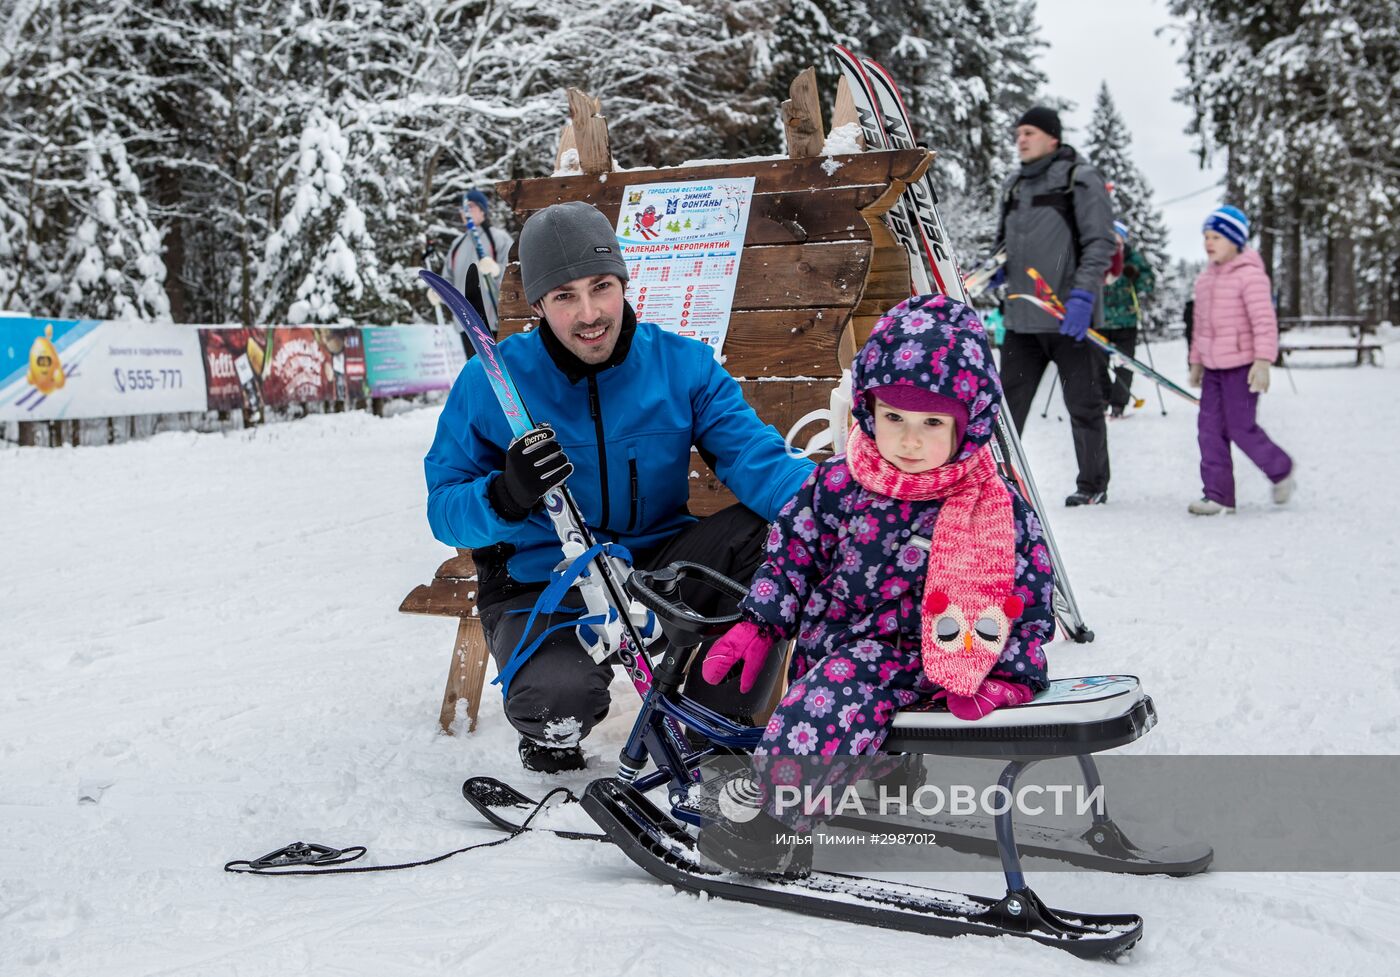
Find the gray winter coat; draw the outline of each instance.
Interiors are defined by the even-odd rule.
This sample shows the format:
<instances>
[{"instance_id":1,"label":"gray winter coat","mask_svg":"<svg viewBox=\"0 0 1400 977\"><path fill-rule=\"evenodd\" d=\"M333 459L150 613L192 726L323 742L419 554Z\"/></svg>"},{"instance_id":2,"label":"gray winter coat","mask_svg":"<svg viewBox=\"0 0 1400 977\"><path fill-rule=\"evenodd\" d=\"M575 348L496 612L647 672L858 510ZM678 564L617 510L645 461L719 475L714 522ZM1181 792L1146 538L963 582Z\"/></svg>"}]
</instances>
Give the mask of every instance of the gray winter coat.
<instances>
[{"instance_id":1,"label":"gray winter coat","mask_svg":"<svg viewBox=\"0 0 1400 977\"><path fill-rule=\"evenodd\" d=\"M1002 196L1004 216L998 229L998 239L1006 243L1008 294L1035 294L1035 287L1026 269L1035 268L1066 304L1074 287L1095 293L1094 328L1103 329L1103 283L1117 246L1113 229L1113 206L1101 175L1071 147L1061 146L1052 156L1021 167L1005 181ZM1061 322L1029 301L1017 300L1005 303L1006 329L1023 333L1057 333ZM1078 230L1079 250L1076 256L1074 234L1067 216L1071 207ZM1068 181L1073 168L1075 184L1071 195Z\"/></svg>"},{"instance_id":2,"label":"gray winter coat","mask_svg":"<svg viewBox=\"0 0 1400 977\"><path fill-rule=\"evenodd\" d=\"M475 243L470 233L465 231L457 237L449 248L445 259L447 268L445 275L459 291L465 293L466 278L469 267L478 261ZM493 226L483 229L478 227L482 245L488 257L494 257L500 269L494 279L498 290L503 279L513 240L507 232ZM496 328L496 317L488 306L485 317L491 330Z\"/></svg>"}]
</instances>

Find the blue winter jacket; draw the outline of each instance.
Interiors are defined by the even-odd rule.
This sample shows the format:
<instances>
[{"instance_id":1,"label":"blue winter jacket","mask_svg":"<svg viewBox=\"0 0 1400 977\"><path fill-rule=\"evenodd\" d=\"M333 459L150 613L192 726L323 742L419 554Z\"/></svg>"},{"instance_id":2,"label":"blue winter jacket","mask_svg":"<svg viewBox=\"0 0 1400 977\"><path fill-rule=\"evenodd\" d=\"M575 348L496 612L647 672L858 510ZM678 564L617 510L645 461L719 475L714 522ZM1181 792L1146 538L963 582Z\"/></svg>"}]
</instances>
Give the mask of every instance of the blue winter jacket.
<instances>
[{"instance_id":1,"label":"blue winter jacket","mask_svg":"<svg viewBox=\"0 0 1400 977\"><path fill-rule=\"evenodd\" d=\"M698 448L723 483L749 508L770 522L812 471L813 463L789 455L777 430L763 423L744 399L739 385L716 361L709 346L671 334L650 323L637 323L626 357L612 367L572 381L554 364L538 329L504 339L497 349L535 423L548 422L575 469L566 484L598 541L618 541L634 552L658 545L697 520L688 513L692 444ZM436 539L451 546L474 548L509 542L515 549L506 566L511 578L523 583L543 581L563 558L558 539L540 506L519 523L502 518L488 502L488 481L502 469L512 433L478 357L468 361L455 382L439 420L434 442L425 459L429 522Z\"/></svg>"}]
</instances>

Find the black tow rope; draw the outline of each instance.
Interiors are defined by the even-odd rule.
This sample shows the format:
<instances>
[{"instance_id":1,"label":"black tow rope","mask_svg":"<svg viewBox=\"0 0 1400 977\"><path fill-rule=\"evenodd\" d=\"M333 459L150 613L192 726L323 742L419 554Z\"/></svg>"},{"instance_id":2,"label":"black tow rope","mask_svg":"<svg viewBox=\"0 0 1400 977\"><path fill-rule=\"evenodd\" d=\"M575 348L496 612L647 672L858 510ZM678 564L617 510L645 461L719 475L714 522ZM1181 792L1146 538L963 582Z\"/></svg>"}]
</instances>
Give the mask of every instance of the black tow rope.
<instances>
[{"instance_id":1,"label":"black tow rope","mask_svg":"<svg viewBox=\"0 0 1400 977\"><path fill-rule=\"evenodd\" d=\"M224 872L273 876L311 876L392 871L430 865L473 850L501 845L530 830L531 823L554 797L562 794L568 803L579 800L569 788L560 786L550 790L539 802L519 826L501 838L474 844L422 860L388 865L341 867L327 867L346 864L363 856L367 850L364 846L352 846L341 849L310 843L296 842L255 859L240 859L226 862ZM300 869L293 866L309 866Z\"/></svg>"}]
</instances>

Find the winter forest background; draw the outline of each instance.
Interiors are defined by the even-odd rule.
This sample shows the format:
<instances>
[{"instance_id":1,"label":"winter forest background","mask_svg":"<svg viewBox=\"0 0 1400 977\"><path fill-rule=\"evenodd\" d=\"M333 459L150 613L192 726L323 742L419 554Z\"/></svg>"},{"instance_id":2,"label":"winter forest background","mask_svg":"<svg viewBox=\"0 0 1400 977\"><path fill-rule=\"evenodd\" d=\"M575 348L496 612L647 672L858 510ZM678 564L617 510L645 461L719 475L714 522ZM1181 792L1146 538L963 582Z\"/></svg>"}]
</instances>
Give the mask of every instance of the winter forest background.
<instances>
[{"instance_id":1,"label":"winter forest background","mask_svg":"<svg viewBox=\"0 0 1400 977\"><path fill-rule=\"evenodd\" d=\"M840 41L886 64L904 88L920 138L935 149L946 222L965 264L990 247L1001 180L1014 162L1010 128L1023 108L1054 93L1040 69L1034 5L1028 0L136 0L116 5L81 0L0 0L0 309L45 316L213 323L326 322L377 324L426 320L430 313L414 275L429 237L445 242L456 230L456 204L465 188L549 173L566 109L562 88L578 87L600 98L619 165L634 167L783 152L777 106L796 72L815 63L828 100L836 90L830 44ZM1225 198L1250 212L1284 312L1400 318L1400 5L1374 0L1168 0L1188 82L1177 95L1195 115L1191 133L1202 158L1226 161ZM1175 321L1187 269L1168 267L1164 230L1151 188L1133 163L1129 132L1104 86L1082 150L1114 182L1116 206L1167 285L1150 317Z\"/></svg>"}]
</instances>

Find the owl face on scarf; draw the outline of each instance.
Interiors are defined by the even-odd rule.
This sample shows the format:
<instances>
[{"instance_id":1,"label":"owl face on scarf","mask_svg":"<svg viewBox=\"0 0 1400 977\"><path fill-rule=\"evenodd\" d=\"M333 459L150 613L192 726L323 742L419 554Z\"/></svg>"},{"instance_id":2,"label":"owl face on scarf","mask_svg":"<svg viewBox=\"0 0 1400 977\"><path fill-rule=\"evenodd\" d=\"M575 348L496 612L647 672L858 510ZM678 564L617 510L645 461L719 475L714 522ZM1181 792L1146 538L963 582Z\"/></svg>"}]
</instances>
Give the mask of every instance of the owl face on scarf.
<instances>
[{"instance_id":1,"label":"owl face on scarf","mask_svg":"<svg viewBox=\"0 0 1400 977\"><path fill-rule=\"evenodd\" d=\"M985 676L997 662L1009 636L1012 624L1025 608L1021 597L1012 595L997 603L993 602L969 614L965 607L975 607L980 601L953 603L949 595L937 590L925 604L924 614L933 618L928 622L931 639L938 650L937 658L948 663L957 663L956 673L967 671ZM960 683L949 674L941 684L960 695L972 695L978 683Z\"/></svg>"}]
</instances>

